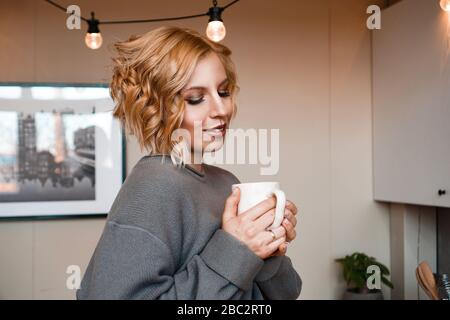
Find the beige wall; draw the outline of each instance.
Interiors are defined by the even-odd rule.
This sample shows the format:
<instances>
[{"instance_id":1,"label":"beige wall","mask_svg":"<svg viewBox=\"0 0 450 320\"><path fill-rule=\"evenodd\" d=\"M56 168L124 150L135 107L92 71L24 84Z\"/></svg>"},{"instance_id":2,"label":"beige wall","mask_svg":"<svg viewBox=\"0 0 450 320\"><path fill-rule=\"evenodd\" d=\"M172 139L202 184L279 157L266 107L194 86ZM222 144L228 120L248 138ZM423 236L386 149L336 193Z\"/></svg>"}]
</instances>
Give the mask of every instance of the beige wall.
<instances>
[{"instance_id":1,"label":"beige wall","mask_svg":"<svg viewBox=\"0 0 450 320\"><path fill-rule=\"evenodd\" d=\"M343 289L340 271L332 259L356 250L364 251L389 265L389 225L388 208L372 200L371 94L370 32L365 28L366 6L378 1L358 0L300 0L267 1L243 0L232 7L223 15L228 33L224 43L232 49L240 80L239 112L233 127L280 128L280 171L275 177L259 176L259 166L224 166L244 181L279 180L287 194L300 208L299 236L288 252L304 281L301 299L338 299ZM110 75L108 68L110 53L105 45L98 51L87 50L83 43L84 31L70 31L64 28L65 15L42 1L30 0L16 0L0 2L0 81L100 82L108 80ZM103 228L104 219L68 219L42 221L0 222L0 298L74 298L74 292L65 289L66 266L78 263L84 270ZM103 0L89 1L70 1L79 5L86 17L91 9L102 19L141 18L191 14L205 11L211 1L168 0L164 1L132 0L125 2ZM100 26L106 44L134 33L141 33L160 24ZM127 172L140 157L136 142L130 137L127 152ZM204 31L206 20L200 19L174 23Z\"/></svg>"}]
</instances>

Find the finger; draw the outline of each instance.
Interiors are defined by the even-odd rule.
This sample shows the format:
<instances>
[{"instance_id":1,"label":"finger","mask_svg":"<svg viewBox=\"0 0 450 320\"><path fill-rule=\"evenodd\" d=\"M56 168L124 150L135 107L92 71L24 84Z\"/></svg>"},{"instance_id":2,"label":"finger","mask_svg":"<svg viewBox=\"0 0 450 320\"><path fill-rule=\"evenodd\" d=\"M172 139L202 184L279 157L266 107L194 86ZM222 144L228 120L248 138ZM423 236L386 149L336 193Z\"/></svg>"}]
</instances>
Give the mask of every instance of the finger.
<instances>
[{"instance_id":1,"label":"finger","mask_svg":"<svg viewBox=\"0 0 450 320\"><path fill-rule=\"evenodd\" d=\"M272 230L266 231L263 232L265 237L264 242L266 244L276 241L281 238L285 238L286 232L285 228L282 226L279 227Z\"/></svg>"},{"instance_id":2,"label":"finger","mask_svg":"<svg viewBox=\"0 0 450 320\"><path fill-rule=\"evenodd\" d=\"M298 209L296 205L291 201L290 200L286 200L286 207L294 213L295 216L298 212Z\"/></svg>"},{"instance_id":3,"label":"finger","mask_svg":"<svg viewBox=\"0 0 450 320\"><path fill-rule=\"evenodd\" d=\"M284 215L285 219L289 220L294 227L295 227L297 223L297 219L293 213L288 209L285 209L285 213Z\"/></svg>"},{"instance_id":4,"label":"finger","mask_svg":"<svg viewBox=\"0 0 450 320\"><path fill-rule=\"evenodd\" d=\"M276 251L280 245L284 243L286 239L285 237L280 237L282 238L276 239L276 240L272 242L267 245L267 250L272 253Z\"/></svg>"},{"instance_id":5,"label":"finger","mask_svg":"<svg viewBox=\"0 0 450 320\"><path fill-rule=\"evenodd\" d=\"M278 248L278 250L273 253L272 256L282 256L286 254L287 252L288 247L289 243L287 242L285 242L281 244Z\"/></svg>"},{"instance_id":6,"label":"finger","mask_svg":"<svg viewBox=\"0 0 450 320\"><path fill-rule=\"evenodd\" d=\"M222 219L224 220L222 221L227 221L232 218L236 217L238 209L238 206L240 198L240 190L237 186L235 189L234 187L232 194L226 199L225 206Z\"/></svg>"},{"instance_id":7,"label":"finger","mask_svg":"<svg viewBox=\"0 0 450 320\"><path fill-rule=\"evenodd\" d=\"M286 238L290 241L294 240L296 236L296 232L294 226L288 221L290 220L284 219L283 222L283 226L285 227L286 231Z\"/></svg>"},{"instance_id":8,"label":"finger","mask_svg":"<svg viewBox=\"0 0 450 320\"><path fill-rule=\"evenodd\" d=\"M298 209L295 205L294 203L289 200L286 200L286 208L287 208L295 215L297 214L298 210Z\"/></svg>"},{"instance_id":9,"label":"finger","mask_svg":"<svg viewBox=\"0 0 450 320\"><path fill-rule=\"evenodd\" d=\"M288 246L286 242L282 243L279 247L278 250L283 256L287 251Z\"/></svg>"},{"instance_id":10,"label":"finger","mask_svg":"<svg viewBox=\"0 0 450 320\"><path fill-rule=\"evenodd\" d=\"M258 218L253 222L254 228L259 232L266 229L273 223L275 215L275 209L271 209Z\"/></svg>"},{"instance_id":11,"label":"finger","mask_svg":"<svg viewBox=\"0 0 450 320\"><path fill-rule=\"evenodd\" d=\"M286 235L286 229L282 226L276 228L272 230L271 231L275 234L275 238L278 239Z\"/></svg>"},{"instance_id":12,"label":"finger","mask_svg":"<svg viewBox=\"0 0 450 320\"><path fill-rule=\"evenodd\" d=\"M260 202L243 213L242 214L246 217L253 221L264 214L268 211L273 208L275 208L276 202L276 197L272 196Z\"/></svg>"}]
</instances>

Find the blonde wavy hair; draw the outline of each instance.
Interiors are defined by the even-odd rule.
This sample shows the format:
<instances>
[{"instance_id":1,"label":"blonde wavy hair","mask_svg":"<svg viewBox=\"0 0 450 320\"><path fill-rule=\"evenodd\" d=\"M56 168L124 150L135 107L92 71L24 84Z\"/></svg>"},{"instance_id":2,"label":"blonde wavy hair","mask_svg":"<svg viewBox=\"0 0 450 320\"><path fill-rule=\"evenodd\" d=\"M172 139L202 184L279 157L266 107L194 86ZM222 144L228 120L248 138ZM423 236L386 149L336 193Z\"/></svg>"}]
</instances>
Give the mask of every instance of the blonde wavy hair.
<instances>
[{"instance_id":1,"label":"blonde wavy hair","mask_svg":"<svg viewBox=\"0 0 450 320\"><path fill-rule=\"evenodd\" d=\"M113 58L113 75L109 87L111 96L115 103L113 114L115 118L119 119L126 132L136 137L142 152L145 148L151 153L170 154L180 152L180 148L177 148L177 141L172 141L171 137L173 132L181 126L184 114L185 103L181 95L181 91L187 84L199 60L210 52L216 53L223 65L227 76L229 85L227 89L229 90L233 108L231 118L235 117L237 110L235 101L239 88L234 64L231 59L231 50L222 44L216 43L194 30L172 26L163 26L141 35L131 35L128 40L113 43L118 56ZM184 157L180 154L183 163Z\"/></svg>"}]
</instances>

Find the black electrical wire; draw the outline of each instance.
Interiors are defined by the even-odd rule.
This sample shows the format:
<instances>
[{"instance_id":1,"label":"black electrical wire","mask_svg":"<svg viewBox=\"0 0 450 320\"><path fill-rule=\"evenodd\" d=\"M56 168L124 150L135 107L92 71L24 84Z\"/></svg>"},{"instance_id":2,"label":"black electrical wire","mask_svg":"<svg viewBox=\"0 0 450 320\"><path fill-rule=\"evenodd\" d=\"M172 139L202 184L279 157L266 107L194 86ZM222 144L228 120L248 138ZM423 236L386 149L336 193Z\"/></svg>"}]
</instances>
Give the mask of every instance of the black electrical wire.
<instances>
[{"instance_id":1,"label":"black electrical wire","mask_svg":"<svg viewBox=\"0 0 450 320\"><path fill-rule=\"evenodd\" d=\"M108 21L100 21L99 24L116 24L135 23L155 22L164 21L179 20L193 18L205 16L209 15L207 14L209 13L206 13L202 14L194 15L177 17L163 18L154 19L134 20L128 20Z\"/></svg>"},{"instance_id":2,"label":"black electrical wire","mask_svg":"<svg viewBox=\"0 0 450 320\"><path fill-rule=\"evenodd\" d=\"M231 2L223 7L223 11L224 10L235 3L239 1L240 0L235 0ZM216 3L218 2L214 1L215 7L216 5Z\"/></svg>"},{"instance_id":3,"label":"black electrical wire","mask_svg":"<svg viewBox=\"0 0 450 320\"><path fill-rule=\"evenodd\" d=\"M131 20L127 20L105 21L99 21L98 24L116 24L135 23L156 22L178 20L194 18L198 17L207 16L208 12L200 14L185 16L176 17L162 18L153 19ZM66 12L66 8L63 7L51 0L43 0L54 6ZM222 10L226 10L225 9L239 1L240 0L234 0L222 8ZM81 16L79 17L84 21L89 22L89 19L88 19ZM217 1L215 0L213 2L213 6L217 6Z\"/></svg>"},{"instance_id":4,"label":"black electrical wire","mask_svg":"<svg viewBox=\"0 0 450 320\"><path fill-rule=\"evenodd\" d=\"M54 6L58 8L67 13L67 9L63 7L51 0L43 0ZM85 18L81 16L79 16L81 20L82 20L86 22L88 22L88 19Z\"/></svg>"}]
</instances>

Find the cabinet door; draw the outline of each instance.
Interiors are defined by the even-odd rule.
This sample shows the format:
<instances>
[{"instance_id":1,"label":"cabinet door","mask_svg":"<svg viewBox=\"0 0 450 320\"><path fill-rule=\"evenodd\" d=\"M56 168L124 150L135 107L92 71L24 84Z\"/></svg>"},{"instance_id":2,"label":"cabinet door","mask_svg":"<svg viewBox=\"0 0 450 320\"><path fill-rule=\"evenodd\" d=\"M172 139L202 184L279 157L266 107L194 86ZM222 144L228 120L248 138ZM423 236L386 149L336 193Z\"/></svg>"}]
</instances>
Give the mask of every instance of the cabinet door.
<instances>
[{"instance_id":1,"label":"cabinet door","mask_svg":"<svg viewBox=\"0 0 450 320\"><path fill-rule=\"evenodd\" d=\"M373 32L373 133L374 177L374 199L384 201L450 207L450 120L449 116L450 68L450 37L449 16L440 9L438 1L409 0L400 2L382 12L382 29ZM446 189L446 195L438 196L438 189Z\"/></svg>"},{"instance_id":2,"label":"cabinet door","mask_svg":"<svg viewBox=\"0 0 450 320\"><path fill-rule=\"evenodd\" d=\"M447 32L448 41L442 41L445 45L445 49L448 53L448 55L445 67L442 72L442 92L444 93L442 98L441 111L442 116L440 120L440 127L443 128L443 136L440 137L441 141L440 157L444 160L440 164L439 171L443 173L439 176L440 182L438 186L440 190L444 190L446 195L437 196L435 204L440 207L450 207L450 14L449 17L449 28Z\"/></svg>"}]
</instances>

